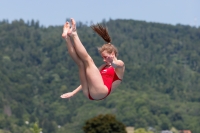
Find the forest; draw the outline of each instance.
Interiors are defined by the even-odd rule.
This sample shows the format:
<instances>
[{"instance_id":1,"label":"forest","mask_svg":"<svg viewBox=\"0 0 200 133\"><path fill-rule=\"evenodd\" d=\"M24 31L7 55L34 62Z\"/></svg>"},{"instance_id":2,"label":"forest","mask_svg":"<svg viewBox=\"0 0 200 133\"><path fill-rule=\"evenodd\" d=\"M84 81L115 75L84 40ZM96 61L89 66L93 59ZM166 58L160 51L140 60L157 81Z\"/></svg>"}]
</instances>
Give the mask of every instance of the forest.
<instances>
[{"instance_id":1,"label":"forest","mask_svg":"<svg viewBox=\"0 0 200 133\"><path fill-rule=\"evenodd\" d=\"M132 126L136 129L141 128L149 129L150 128L156 131L168 130L174 127L179 130L190 130L194 133L200 133L200 31L200 27L195 27L180 24L174 25L141 21L120 19L112 20L102 20L101 24L107 27L112 39L112 43L118 48L119 54L118 58L124 61L126 68L124 78L122 84L108 97L104 100L98 101L90 101L81 92L69 99L61 99L60 95L64 93L72 91L80 84L77 66L68 54L65 42L61 37L63 25L46 27L40 24L39 21L31 20L26 22L21 19L10 22L7 20L0 20L0 132L4 133L31 133L29 129L37 122L43 133L83 133L82 128L87 120L100 114L111 114L115 115L117 119L127 126ZM89 24L81 22L77 22L77 31L82 42L98 67L103 63L103 62L96 48L105 43L99 36L92 31Z\"/></svg>"}]
</instances>

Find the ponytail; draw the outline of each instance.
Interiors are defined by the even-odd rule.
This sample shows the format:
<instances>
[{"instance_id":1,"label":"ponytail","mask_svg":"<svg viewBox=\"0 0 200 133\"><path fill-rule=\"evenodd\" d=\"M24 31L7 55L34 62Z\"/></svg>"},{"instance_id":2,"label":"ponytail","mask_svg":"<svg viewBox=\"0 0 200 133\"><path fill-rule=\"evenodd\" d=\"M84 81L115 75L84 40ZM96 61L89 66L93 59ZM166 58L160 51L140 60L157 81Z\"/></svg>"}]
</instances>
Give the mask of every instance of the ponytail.
<instances>
[{"instance_id":1,"label":"ponytail","mask_svg":"<svg viewBox=\"0 0 200 133\"><path fill-rule=\"evenodd\" d=\"M92 25L91 28L106 42L106 45L105 43L102 47L98 47L98 51L101 53L105 50L109 53L111 54L113 51L115 54L116 57L118 55L118 51L116 47L112 44L111 45L111 41L112 41L107 29L108 28L106 28L99 24L95 24L97 25Z\"/></svg>"},{"instance_id":2,"label":"ponytail","mask_svg":"<svg viewBox=\"0 0 200 133\"><path fill-rule=\"evenodd\" d=\"M103 39L105 39L103 40L109 44L110 42L111 44L111 38L108 32L107 28L106 28L99 24L95 24L97 25L92 25L91 28Z\"/></svg>"}]
</instances>

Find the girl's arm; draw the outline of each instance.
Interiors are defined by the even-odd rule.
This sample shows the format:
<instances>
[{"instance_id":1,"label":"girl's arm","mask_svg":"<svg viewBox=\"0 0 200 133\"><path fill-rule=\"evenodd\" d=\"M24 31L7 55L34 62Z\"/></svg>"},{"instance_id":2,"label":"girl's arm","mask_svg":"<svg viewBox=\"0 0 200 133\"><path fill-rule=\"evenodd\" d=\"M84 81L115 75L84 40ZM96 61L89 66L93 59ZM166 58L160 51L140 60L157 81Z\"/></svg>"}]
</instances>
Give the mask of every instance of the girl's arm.
<instances>
[{"instance_id":1,"label":"girl's arm","mask_svg":"<svg viewBox=\"0 0 200 133\"><path fill-rule=\"evenodd\" d=\"M74 95L80 91L81 89L82 91L82 86L80 84L79 87L78 87L73 91Z\"/></svg>"},{"instance_id":2,"label":"girl's arm","mask_svg":"<svg viewBox=\"0 0 200 133\"><path fill-rule=\"evenodd\" d=\"M118 60L113 54L111 54L107 56L106 59L107 62L111 62L109 63L115 68L124 68L124 62L122 60Z\"/></svg>"},{"instance_id":3,"label":"girl's arm","mask_svg":"<svg viewBox=\"0 0 200 133\"><path fill-rule=\"evenodd\" d=\"M73 96L77 93L82 89L82 86L81 85L74 90L74 91L63 94L59 97L63 98L69 98Z\"/></svg>"},{"instance_id":4,"label":"girl's arm","mask_svg":"<svg viewBox=\"0 0 200 133\"><path fill-rule=\"evenodd\" d=\"M123 68L124 66L124 62L120 60L113 60L111 63L111 65L115 68Z\"/></svg>"}]
</instances>

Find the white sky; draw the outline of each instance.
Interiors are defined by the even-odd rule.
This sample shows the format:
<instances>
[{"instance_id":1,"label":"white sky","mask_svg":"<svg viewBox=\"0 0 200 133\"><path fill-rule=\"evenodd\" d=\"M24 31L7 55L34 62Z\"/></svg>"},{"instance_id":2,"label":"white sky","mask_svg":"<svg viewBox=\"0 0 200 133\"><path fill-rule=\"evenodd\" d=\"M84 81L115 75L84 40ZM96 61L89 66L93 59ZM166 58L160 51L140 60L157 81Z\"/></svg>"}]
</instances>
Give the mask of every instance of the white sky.
<instances>
[{"instance_id":1,"label":"white sky","mask_svg":"<svg viewBox=\"0 0 200 133\"><path fill-rule=\"evenodd\" d=\"M17 19L17 20L22 19L26 21L34 19L39 21L41 25L48 26L63 25L66 19L73 17L76 21L80 21L84 23L93 21L95 23L100 22L104 19L108 20L110 19L127 19L140 20L148 22L155 22L175 25L179 23L179 24L195 26L200 27L200 0L0 0L0 21L6 18L10 22Z\"/></svg>"}]
</instances>

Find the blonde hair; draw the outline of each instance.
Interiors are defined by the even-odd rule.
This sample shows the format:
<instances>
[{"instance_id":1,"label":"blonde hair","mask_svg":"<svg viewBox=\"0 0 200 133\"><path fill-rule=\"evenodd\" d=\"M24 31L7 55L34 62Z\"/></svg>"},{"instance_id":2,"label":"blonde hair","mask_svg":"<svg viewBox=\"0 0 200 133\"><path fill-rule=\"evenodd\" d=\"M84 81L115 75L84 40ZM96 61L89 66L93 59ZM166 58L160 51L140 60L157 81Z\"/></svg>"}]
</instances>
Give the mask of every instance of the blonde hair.
<instances>
[{"instance_id":1,"label":"blonde hair","mask_svg":"<svg viewBox=\"0 0 200 133\"><path fill-rule=\"evenodd\" d=\"M118 51L116 47L112 44L111 43L111 38L108 32L107 28L106 28L99 24L95 24L97 25L92 25L91 28L103 39L105 39L103 40L107 42L107 43L100 47L98 47L98 50L101 54L103 51L107 51L110 55L113 51L115 54L116 57L118 55Z\"/></svg>"}]
</instances>

